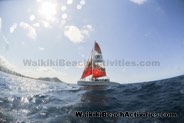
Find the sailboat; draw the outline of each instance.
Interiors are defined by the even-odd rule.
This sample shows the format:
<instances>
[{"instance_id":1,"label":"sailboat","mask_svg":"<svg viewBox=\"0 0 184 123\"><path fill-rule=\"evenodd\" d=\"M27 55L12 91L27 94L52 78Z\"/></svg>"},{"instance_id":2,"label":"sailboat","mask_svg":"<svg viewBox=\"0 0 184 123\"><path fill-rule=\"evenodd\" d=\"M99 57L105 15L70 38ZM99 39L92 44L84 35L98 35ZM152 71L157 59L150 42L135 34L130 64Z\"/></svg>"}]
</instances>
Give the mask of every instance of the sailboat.
<instances>
[{"instance_id":1,"label":"sailboat","mask_svg":"<svg viewBox=\"0 0 184 123\"><path fill-rule=\"evenodd\" d=\"M113 82L112 83L108 77L107 77L105 68L103 59L101 50L99 44L95 41L94 47L93 48L91 52L91 54L89 58L82 74L81 79L77 82L79 86L80 85L115 85L120 83ZM88 81L87 79L88 77Z\"/></svg>"}]
</instances>

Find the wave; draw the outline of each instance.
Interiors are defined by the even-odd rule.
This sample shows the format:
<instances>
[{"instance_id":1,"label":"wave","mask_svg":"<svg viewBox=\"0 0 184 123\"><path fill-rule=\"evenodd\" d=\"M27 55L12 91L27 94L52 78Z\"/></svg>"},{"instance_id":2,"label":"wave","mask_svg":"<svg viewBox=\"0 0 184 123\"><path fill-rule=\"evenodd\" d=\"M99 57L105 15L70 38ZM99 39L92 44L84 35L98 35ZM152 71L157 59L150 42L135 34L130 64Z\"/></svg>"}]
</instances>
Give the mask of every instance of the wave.
<instances>
[{"instance_id":1,"label":"wave","mask_svg":"<svg viewBox=\"0 0 184 123\"><path fill-rule=\"evenodd\" d=\"M162 123L173 123L171 122L179 123L184 122L184 104L183 106L184 98L184 76L177 77L163 80L156 81L131 84L124 84L116 86L88 86L84 87L73 84L69 84L52 82L38 81L14 76L10 76L6 74L0 74L0 122L4 123L15 122L29 122L60 123L60 122L67 123L77 123L75 122L84 123L88 122L91 123L98 123L105 122L110 123L133 122L137 123L138 122L145 123L149 122ZM177 117L169 118L147 118L143 117L135 118L106 118L101 117L97 118L91 117L82 118L76 117L76 111L80 111L87 112L85 111L98 112L104 111L109 112L170 112L177 113Z\"/></svg>"}]
</instances>

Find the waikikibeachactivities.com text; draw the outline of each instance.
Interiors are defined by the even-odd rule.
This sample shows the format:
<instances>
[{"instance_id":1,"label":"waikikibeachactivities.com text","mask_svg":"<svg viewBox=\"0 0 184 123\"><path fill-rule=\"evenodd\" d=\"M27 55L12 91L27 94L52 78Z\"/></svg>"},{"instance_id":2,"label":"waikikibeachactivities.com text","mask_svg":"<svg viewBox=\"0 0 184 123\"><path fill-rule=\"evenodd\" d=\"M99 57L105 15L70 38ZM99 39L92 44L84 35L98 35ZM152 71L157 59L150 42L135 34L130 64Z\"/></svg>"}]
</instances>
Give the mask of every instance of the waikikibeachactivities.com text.
<instances>
[{"instance_id":1,"label":"waikikibeachactivities.com text","mask_svg":"<svg viewBox=\"0 0 184 123\"><path fill-rule=\"evenodd\" d=\"M85 117L83 118L92 117L107 117L114 118L112 117L119 118L136 118L143 117L147 118L145 117L150 118L172 118L177 117L177 113L169 113L163 112L165 113L159 112L161 113L147 112L108 112L104 111L100 112L95 112L85 111L87 112L80 111L76 111L75 114L76 117Z\"/></svg>"},{"instance_id":2,"label":"waikikibeachactivities.com text","mask_svg":"<svg viewBox=\"0 0 184 123\"><path fill-rule=\"evenodd\" d=\"M35 60L29 59L23 59L23 61L22 61L24 66L53 66L75 66L82 67L86 65L87 63L87 61L85 60L80 61L60 59L39 59ZM139 61L133 60L129 60L119 59L121 60L116 59L114 60L104 60L104 66L116 66L120 67L118 66L131 67L156 67L160 66L160 62L155 60L156 61L148 60L143 60Z\"/></svg>"}]
</instances>

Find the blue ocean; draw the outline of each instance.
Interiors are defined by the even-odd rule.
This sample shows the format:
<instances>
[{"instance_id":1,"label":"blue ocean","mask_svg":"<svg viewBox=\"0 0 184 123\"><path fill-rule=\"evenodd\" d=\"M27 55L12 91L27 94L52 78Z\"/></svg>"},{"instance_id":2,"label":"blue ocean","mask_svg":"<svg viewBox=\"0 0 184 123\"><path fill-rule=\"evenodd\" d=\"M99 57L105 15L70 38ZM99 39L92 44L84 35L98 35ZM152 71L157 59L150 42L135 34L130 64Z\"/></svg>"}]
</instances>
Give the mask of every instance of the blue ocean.
<instances>
[{"instance_id":1,"label":"blue ocean","mask_svg":"<svg viewBox=\"0 0 184 123\"><path fill-rule=\"evenodd\" d=\"M75 84L70 84L54 82L50 82L42 81L19 77L7 74L0 72L0 123L184 123L184 76L180 76L168 79L161 80L157 81L137 83L133 84L123 84L115 86L79 86ZM130 117L126 116L122 117L115 117L111 115L113 117L96 117L92 116L80 117L76 115L76 112L107 112L111 113L126 112L141 112L164 113L173 113L178 114L174 117Z\"/></svg>"}]
</instances>

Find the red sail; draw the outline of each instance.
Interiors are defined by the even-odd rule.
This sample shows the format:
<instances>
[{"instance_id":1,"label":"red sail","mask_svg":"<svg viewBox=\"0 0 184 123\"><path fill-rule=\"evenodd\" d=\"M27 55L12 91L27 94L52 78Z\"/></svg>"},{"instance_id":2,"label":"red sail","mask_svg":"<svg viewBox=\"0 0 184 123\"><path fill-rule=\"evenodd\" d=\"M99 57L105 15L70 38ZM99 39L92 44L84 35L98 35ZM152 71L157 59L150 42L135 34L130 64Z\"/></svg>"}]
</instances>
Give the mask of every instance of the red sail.
<instances>
[{"instance_id":1,"label":"red sail","mask_svg":"<svg viewBox=\"0 0 184 123\"><path fill-rule=\"evenodd\" d=\"M86 65L82 75L81 78L82 79L90 75L92 75L92 58L91 55Z\"/></svg>"},{"instance_id":2,"label":"red sail","mask_svg":"<svg viewBox=\"0 0 184 123\"><path fill-rule=\"evenodd\" d=\"M96 78L106 76L106 72L104 68L103 70L101 69L94 68L93 71L93 78Z\"/></svg>"},{"instance_id":3,"label":"red sail","mask_svg":"<svg viewBox=\"0 0 184 123\"><path fill-rule=\"evenodd\" d=\"M106 73L103 61L102 54L101 50L98 44L98 43L95 42L94 52L93 55L94 55L93 58L94 56L93 61L93 70L92 75L93 73L92 78L96 78L106 76Z\"/></svg>"},{"instance_id":4,"label":"red sail","mask_svg":"<svg viewBox=\"0 0 184 123\"><path fill-rule=\"evenodd\" d=\"M97 42L95 42L95 47L94 48L97 53L101 53L101 50Z\"/></svg>"}]
</instances>

